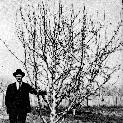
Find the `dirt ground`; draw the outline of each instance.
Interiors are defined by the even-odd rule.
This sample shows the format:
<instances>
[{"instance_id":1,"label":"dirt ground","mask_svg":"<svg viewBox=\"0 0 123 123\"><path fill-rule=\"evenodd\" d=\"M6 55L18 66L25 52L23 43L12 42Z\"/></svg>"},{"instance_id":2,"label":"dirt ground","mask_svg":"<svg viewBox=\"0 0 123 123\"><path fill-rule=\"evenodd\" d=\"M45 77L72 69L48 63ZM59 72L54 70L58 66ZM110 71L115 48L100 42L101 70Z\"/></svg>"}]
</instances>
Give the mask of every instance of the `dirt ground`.
<instances>
[{"instance_id":1,"label":"dirt ground","mask_svg":"<svg viewBox=\"0 0 123 123\"><path fill-rule=\"evenodd\" d=\"M84 108L78 111L76 111L76 115L71 114L73 113L68 113L60 123L123 123L123 107L97 107L99 108L95 107L91 107L87 108ZM40 117L36 114L34 114L30 113L29 115L28 113L27 119L27 123L41 123ZM9 123L8 116L5 112L5 110L0 110L0 123ZM47 121L49 121L49 117L45 115L46 116L44 116Z\"/></svg>"}]
</instances>

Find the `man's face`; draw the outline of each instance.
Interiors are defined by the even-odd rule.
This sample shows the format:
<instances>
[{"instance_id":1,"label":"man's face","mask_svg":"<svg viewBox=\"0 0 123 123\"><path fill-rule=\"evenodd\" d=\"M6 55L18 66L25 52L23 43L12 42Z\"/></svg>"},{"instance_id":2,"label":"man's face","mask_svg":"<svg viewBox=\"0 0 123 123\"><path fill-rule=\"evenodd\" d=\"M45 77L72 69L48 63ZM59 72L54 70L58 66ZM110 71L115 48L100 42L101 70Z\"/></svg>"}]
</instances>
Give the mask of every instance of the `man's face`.
<instances>
[{"instance_id":1,"label":"man's face","mask_svg":"<svg viewBox=\"0 0 123 123\"><path fill-rule=\"evenodd\" d=\"M18 83L19 81L19 83L22 82L22 75L18 74L15 76L15 77Z\"/></svg>"}]
</instances>

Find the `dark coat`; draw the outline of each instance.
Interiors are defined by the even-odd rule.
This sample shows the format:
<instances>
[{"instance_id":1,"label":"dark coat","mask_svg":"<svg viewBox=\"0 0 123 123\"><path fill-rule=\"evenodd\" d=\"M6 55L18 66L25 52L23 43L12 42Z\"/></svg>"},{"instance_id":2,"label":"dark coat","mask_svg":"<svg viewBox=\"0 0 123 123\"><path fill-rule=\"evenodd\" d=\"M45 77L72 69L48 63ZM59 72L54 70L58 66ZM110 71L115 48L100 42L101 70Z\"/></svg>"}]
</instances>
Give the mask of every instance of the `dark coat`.
<instances>
[{"instance_id":1,"label":"dark coat","mask_svg":"<svg viewBox=\"0 0 123 123\"><path fill-rule=\"evenodd\" d=\"M19 111L27 113L31 111L30 103L29 94L30 93L35 94L36 96L37 92L37 91L28 84L23 82L22 83L22 84L19 90L17 90L16 85L16 83L10 84L7 89L5 99L5 104L7 108L7 113L9 114L13 112L14 113Z\"/></svg>"}]
</instances>

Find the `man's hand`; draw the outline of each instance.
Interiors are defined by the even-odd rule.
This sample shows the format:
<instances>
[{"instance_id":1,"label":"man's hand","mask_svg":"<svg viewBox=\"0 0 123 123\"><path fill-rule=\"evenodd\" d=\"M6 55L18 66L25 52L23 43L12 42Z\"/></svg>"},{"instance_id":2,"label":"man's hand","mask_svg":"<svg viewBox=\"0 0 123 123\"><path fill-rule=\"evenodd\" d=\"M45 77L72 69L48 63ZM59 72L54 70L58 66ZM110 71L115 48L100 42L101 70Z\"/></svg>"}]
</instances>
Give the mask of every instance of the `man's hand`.
<instances>
[{"instance_id":1,"label":"man's hand","mask_svg":"<svg viewBox=\"0 0 123 123\"><path fill-rule=\"evenodd\" d=\"M43 95L41 96L47 95L47 92L45 91L39 90L38 93L38 95Z\"/></svg>"},{"instance_id":2,"label":"man's hand","mask_svg":"<svg viewBox=\"0 0 123 123\"><path fill-rule=\"evenodd\" d=\"M47 96L47 92L45 91L39 90L38 93L38 95L41 95L44 101L47 103L47 101L45 97L46 94Z\"/></svg>"}]
</instances>

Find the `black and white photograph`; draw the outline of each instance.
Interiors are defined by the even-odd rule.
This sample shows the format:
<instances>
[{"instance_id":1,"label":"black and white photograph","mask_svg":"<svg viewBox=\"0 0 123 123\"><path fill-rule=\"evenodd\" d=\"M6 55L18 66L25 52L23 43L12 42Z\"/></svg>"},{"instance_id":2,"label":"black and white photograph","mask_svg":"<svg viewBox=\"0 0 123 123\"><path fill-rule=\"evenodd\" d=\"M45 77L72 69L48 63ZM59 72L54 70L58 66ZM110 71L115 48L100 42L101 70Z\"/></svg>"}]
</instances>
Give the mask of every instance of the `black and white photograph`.
<instances>
[{"instance_id":1,"label":"black and white photograph","mask_svg":"<svg viewBox=\"0 0 123 123\"><path fill-rule=\"evenodd\" d=\"M122 0L0 0L0 123L123 123L123 4Z\"/></svg>"}]
</instances>

